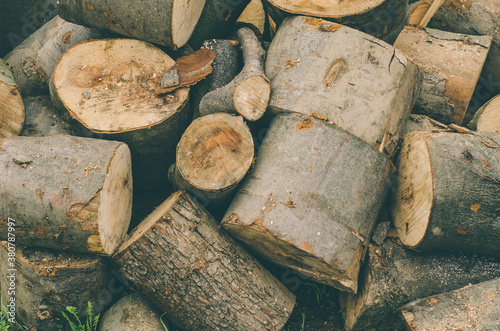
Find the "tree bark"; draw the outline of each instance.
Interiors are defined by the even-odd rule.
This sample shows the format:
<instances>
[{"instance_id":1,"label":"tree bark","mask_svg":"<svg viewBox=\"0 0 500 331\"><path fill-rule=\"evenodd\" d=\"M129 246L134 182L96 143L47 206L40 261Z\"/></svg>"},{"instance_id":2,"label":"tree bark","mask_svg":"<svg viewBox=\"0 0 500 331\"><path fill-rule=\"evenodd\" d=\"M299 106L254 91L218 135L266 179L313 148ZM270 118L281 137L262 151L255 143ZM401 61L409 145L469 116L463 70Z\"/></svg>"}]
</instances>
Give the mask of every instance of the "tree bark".
<instances>
[{"instance_id":1,"label":"tree bark","mask_svg":"<svg viewBox=\"0 0 500 331\"><path fill-rule=\"evenodd\" d=\"M25 110L20 91L16 84L13 73L3 60L0 58L0 143L1 145L1 140L9 137L19 135L22 129L25 119Z\"/></svg>"},{"instance_id":2,"label":"tree bark","mask_svg":"<svg viewBox=\"0 0 500 331\"><path fill-rule=\"evenodd\" d=\"M124 143L61 135L49 137L11 137L2 143L0 151L0 229L6 238L9 218L16 220L16 243L56 249L111 255L124 237L130 220L132 191L130 153L128 148Z\"/></svg>"},{"instance_id":3,"label":"tree bark","mask_svg":"<svg viewBox=\"0 0 500 331\"><path fill-rule=\"evenodd\" d=\"M480 108L476 113L471 121L468 125L469 128L480 132L482 131L491 132L500 132L500 95L497 95Z\"/></svg>"},{"instance_id":4,"label":"tree bark","mask_svg":"<svg viewBox=\"0 0 500 331\"><path fill-rule=\"evenodd\" d=\"M446 128L447 126L425 115L411 114L408 120L405 128L402 135L404 137L410 133L414 131L427 131L442 130Z\"/></svg>"},{"instance_id":5,"label":"tree bark","mask_svg":"<svg viewBox=\"0 0 500 331\"><path fill-rule=\"evenodd\" d=\"M419 84L418 67L398 50L372 37L350 28L315 18L299 16L285 19L269 48L266 64L266 73L271 81L272 92L269 104L270 110L276 112L297 112L327 119L390 156L394 154L400 139L401 132L412 108L414 96Z\"/></svg>"},{"instance_id":6,"label":"tree bark","mask_svg":"<svg viewBox=\"0 0 500 331\"><path fill-rule=\"evenodd\" d=\"M25 122L22 130L19 136L37 137L52 136L60 134L76 135L76 133L68 122L59 115L52 102L49 96L37 96L35 97L28 97L24 99L24 103L26 116Z\"/></svg>"},{"instance_id":7,"label":"tree bark","mask_svg":"<svg viewBox=\"0 0 500 331\"><path fill-rule=\"evenodd\" d=\"M275 263L298 271L315 281L339 288L345 291L356 292L358 272L378 213L386 197L392 164L386 157L359 139L338 128L323 121L298 114L282 114L274 119L259 150L254 167L240 186L237 193L223 219L222 226L233 235L249 245L260 254Z\"/></svg>"},{"instance_id":8,"label":"tree bark","mask_svg":"<svg viewBox=\"0 0 500 331\"><path fill-rule=\"evenodd\" d=\"M381 247L370 245L367 260L361 271L359 290L358 294L341 293L340 300L341 306L345 313L345 327L347 331L354 330L372 331L385 330L405 330L403 322L399 315L399 308L412 300L460 288L469 284L473 284L495 278L500 276L500 261L491 258L472 255L454 254L421 254L402 248L390 240L386 240Z\"/></svg>"},{"instance_id":9,"label":"tree bark","mask_svg":"<svg viewBox=\"0 0 500 331\"><path fill-rule=\"evenodd\" d=\"M403 141L398 163L399 172L394 194L392 212L394 223L403 245L420 250L434 250L438 249L471 251L484 254L500 255L500 248L497 241L500 236L500 150L500 134L491 133L487 136L446 132L432 133L420 131L409 134Z\"/></svg>"},{"instance_id":10,"label":"tree bark","mask_svg":"<svg viewBox=\"0 0 500 331\"><path fill-rule=\"evenodd\" d=\"M179 191L164 202L135 229L113 257L123 276L132 283L134 287L158 305L177 326L189 330L281 330L292 311L296 298L252 257L239 246L223 231L212 217L185 193Z\"/></svg>"}]
</instances>

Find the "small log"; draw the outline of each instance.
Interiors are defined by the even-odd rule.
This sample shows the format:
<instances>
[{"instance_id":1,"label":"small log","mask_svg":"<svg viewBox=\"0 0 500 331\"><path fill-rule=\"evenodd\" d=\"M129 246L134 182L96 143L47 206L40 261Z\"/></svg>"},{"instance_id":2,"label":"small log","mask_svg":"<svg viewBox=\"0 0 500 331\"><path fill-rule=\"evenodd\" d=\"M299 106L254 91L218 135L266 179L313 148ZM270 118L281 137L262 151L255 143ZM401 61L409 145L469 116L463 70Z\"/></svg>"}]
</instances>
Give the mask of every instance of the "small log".
<instances>
[{"instance_id":1,"label":"small log","mask_svg":"<svg viewBox=\"0 0 500 331\"><path fill-rule=\"evenodd\" d=\"M11 242L0 242L0 260L2 264L0 271L0 279L3 300L6 305L11 297L15 298L16 319L23 325L33 327L37 330L58 330L57 325L67 323L60 311L66 311L66 306L73 306L78 308L83 322L85 315L84 310L88 301L95 303L99 298L98 294L106 290L111 278L111 266L105 258L88 255L71 254L43 249L25 247L16 244L22 233L16 239L15 251ZM15 279L14 293L9 294L11 283ZM13 251L16 257L9 260Z\"/></svg>"},{"instance_id":2,"label":"small log","mask_svg":"<svg viewBox=\"0 0 500 331\"><path fill-rule=\"evenodd\" d=\"M492 36L475 36L451 33L428 28L422 29L406 26L393 45L418 64L424 71L424 76L421 88L412 111L419 114L423 114L446 124L452 123L461 124L474 91L491 44Z\"/></svg>"},{"instance_id":3,"label":"small log","mask_svg":"<svg viewBox=\"0 0 500 331\"><path fill-rule=\"evenodd\" d=\"M267 108L271 89L269 81L264 72L264 62L266 53L255 35L251 29L245 27L238 30L237 34L242 48L244 65L243 69L231 82L219 89L213 91L205 95L202 99L199 105L199 112L201 116L218 112L226 112L239 114L249 121L256 121L262 117Z\"/></svg>"},{"instance_id":4,"label":"small log","mask_svg":"<svg viewBox=\"0 0 500 331\"><path fill-rule=\"evenodd\" d=\"M494 330L498 328L500 324L499 314L500 306L500 278L491 280L474 285L469 285L463 288L434 296L416 300L404 306L401 311L409 331L430 330Z\"/></svg>"},{"instance_id":5,"label":"small log","mask_svg":"<svg viewBox=\"0 0 500 331\"><path fill-rule=\"evenodd\" d=\"M471 121L468 125L470 129L478 131L495 132L500 131L500 94L493 98L480 108L476 113Z\"/></svg>"},{"instance_id":6,"label":"small log","mask_svg":"<svg viewBox=\"0 0 500 331\"><path fill-rule=\"evenodd\" d=\"M244 10L238 18L236 22L236 26L247 26L253 30L256 35L261 36L264 34L265 24L266 18L266 14L261 0L251 0Z\"/></svg>"},{"instance_id":7,"label":"small log","mask_svg":"<svg viewBox=\"0 0 500 331\"><path fill-rule=\"evenodd\" d=\"M500 247L497 242L500 237L500 159L500 134L490 133L489 137L469 134L444 132L434 133L420 131L411 133L403 140L397 167L399 172L394 194L392 214L394 223L403 245L420 250L433 250L438 249L471 251L484 254L500 255Z\"/></svg>"},{"instance_id":8,"label":"small log","mask_svg":"<svg viewBox=\"0 0 500 331\"><path fill-rule=\"evenodd\" d=\"M2 139L17 135L21 132L25 118L25 110L20 91L16 84L12 71L10 69L2 59L0 59L0 145Z\"/></svg>"},{"instance_id":9,"label":"small log","mask_svg":"<svg viewBox=\"0 0 500 331\"><path fill-rule=\"evenodd\" d=\"M297 112L326 119L367 142L375 148L385 151L389 156L393 156L399 142L401 133L412 107L414 95L418 85L418 67L397 49L377 39L345 26L310 17L299 16L285 19L269 48L266 63L266 73L271 81L272 92L269 104L270 110L276 112Z\"/></svg>"},{"instance_id":10,"label":"small log","mask_svg":"<svg viewBox=\"0 0 500 331\"><path fill-rule=\"evenodd\" d=\"M170 181L181 189L186 190L195 196L203 196L211 200L220 200L227 196L234 191L249 169L253 161L254 145L251 132L241 117L223 113L217 113L201 117L192 122L183 135L177 147L176 158L176 163L170 167L168 176Z\"/></svg>"},{"instance_id":11,"label":"small log","mask_svg":"<svg viewBox=\"0 0 500 331\"><path fill-rule=\"evenodd\" d=\"M390 240L386 240L381 247L370 245L367 256L366 263L362 268L360 275L360 282L358 294L340 293L340 304L345 313L345 329L349 331L353 330L368 331L391 330L406 330L403 322L399 315L399 308L411 301L420 298L460 288L469 284L473 284L495 278L500 276L500 261L492 258L472 255L454 254L419 254L413 251L404 249Z\"/></svg>"},{"instance_id":12,"label":"small log","mask_svg":"<svg viewBox=\"0 0 500 331\"><path fill-rule=\"evenodd\" d=\"M148 300L142 296L136 293L133 293L121 298L109 309L100 317L99 331L165 331L161 319L161 314L156 307Z\"/></svg>"},{"instance_id":13,"label":"small log","mask_svg":"<svg viewBox=\"0 0 500 331\"><path fill-rule=\"evenodd\" d=\"M258 152L255 165L240 186L222 222L222 226L233 235L249 245L260 254L275 263L296 270L315 281L339 288L345 291L356 292L359 268L374 225L387 193L392 164L386 157L358 138L326 122L299 114L281 114L273 120Z\"/></svg>"},{"instance_id":14,"label":"small log","mask_svg":"<svg viewBox=\"0 0 500 331\"><path fill-rule=\"evenodd\" d=\"M24 97L48 93L48 86L50 78L59 59L66 50L84 40L103 38L103 33L96 29L92 29L68 22L56 16L44 25L8 54L5 59L12 67L13 73Z\"/></svg>"},{"instance_id":15,"label":"small log","mask_svg":"<svg viewBox=\"0 0 500 331\"><path fill-rule=\"evenodd\" d=\"M411 114L407 122L402 134L403 137L414 131L427 131L442 130L448 127L447 126L427 116L423 115L415 114Z\"/></svg>"},{"instance_id":16,"label":"small log","mask_svg":"<svg viewBox=\"0 0 500 331\"><path fill-rule=\"evenodd\" d=\"M113 257L121 273L137 290L145 295L164 311L172 322L185 330L214 330L222 328L230 330L281 330L291 313L295 303L295 296L290 292L249 254L236 244L234 240L221 229L216 221L187 194L179 191L164 202L135 229Z\"/></svg>"},{"instance_id":17,"label":"small log","mask_svg":"<svg viewBox=\"0 0 500 331\"><path fill-rule=\"evenodd\" d=\"M167 174L169 165L175 162L175 148L189 121L189 110L187 106L189 87L180 88L168 94L157 95L155 89L159 86L164 74L170 70L175 63L169 56L149 43L132 39L107 39L86 41L70 49L62 56L55 69L51 82L51 97L58 109L68 117L72 118L77 130L84 136L122 141L128 144L132 154L134 187L141 189L150 189L168 185Z\"/></svg>"},{"instance_id":18,"label":"small log","mask_svg":"<svg viewBox=\"0 0 500 331\"><path fill-rule=\"evenodd\" d=\"M124 143L62 135L47 137L10 137L0 145L0 226L4 239L7 235L8 221L13 218L16 222L16 243L25 245L68 250L78 252L88 252L106 255L112 254L126 234L130 219L132 193L130 151Z\"/></svg>"}]
</instances>

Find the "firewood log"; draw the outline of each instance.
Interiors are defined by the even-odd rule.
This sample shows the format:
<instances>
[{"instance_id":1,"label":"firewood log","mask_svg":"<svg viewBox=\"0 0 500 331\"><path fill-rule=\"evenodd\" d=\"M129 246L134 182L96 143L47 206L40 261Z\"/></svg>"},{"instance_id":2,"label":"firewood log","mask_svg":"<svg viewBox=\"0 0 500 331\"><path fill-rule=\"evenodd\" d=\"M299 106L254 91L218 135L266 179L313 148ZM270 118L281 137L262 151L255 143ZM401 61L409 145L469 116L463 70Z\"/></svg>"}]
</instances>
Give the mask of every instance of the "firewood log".
<instances>
[{"instance_id":1,"label":"firewood log","mask_svg":"<svg viewBox=\"0 0 500 331\"><path fill-rule=\"evenodd\" d=\"M0 151L0 227L4 240L7 233L9 219L16 220L16 243L27 245L82 252L96 253L105 255L112 254L126 234L131 213L132 184L130 154L128 147L124 143L63 135L47 137L11 137L1 143Z\"/></svg>"},{"instance_id":2,"label":"firewood log","mask_svg":"<svg viewBox=\"0 0 500 331\"><path fill-rule=\"evenodd\" d=\"M21 132L25 118L25 110L22 98L11 70L1 58L0 60L0 141L5 138L17 135Z\"/></svg>"},{"instance_id":3,"label":"firewood log","mask_svg":"<svg viewBox=\"0 0 500 331\"><path fill-rule=\"evenodd\" d=\"M261 36L264 34L265 24L266 18L266 14L261 0L251 0L244 10L238 18L236 22L236 26L248 26L253 30L256 35Z\"/></svg>"},{"instance_id":4,"label":"firewood log","mask_svg":"<svg viewBox=\"0 0 500 331\"><path fill-rule=\"evenodd\" d=\"M222 221L222 226L232 234L269 260L282 266L296 270L315 281L356 293L359 267L379 211L386 197L392 165L386 157L358 138L324 121L298 114L281 114L272 121L267 134L259 149L255 165L240 186Z\"/></svg>"},{"instance_id":5,"label":"firewood log","mask_svg":"<svg viewBox=\"0 0 500 331\"><path fill-rule=\"evenodd\" d=\"M180 191L175 193L146 218L129 236L112 258L119 267L119 271L133 286L156 304L159 309L163 310L172 322L183 329L190 330L215 330L223 328L229 330L281 330L291 313L295 303L295 296L290 292L262 266L221 229L218 223L186 193Z\"/></svg>"},{"instance_id":6,"label":"firewood log","mask_svg":"<svg viewBox=\"0 0 500 331\"><path fill-rule=\"evenodd\" d=\"M480 108L476 113L471 121L468 125L470 129L478 131L496 132L500 131L500 95L497 95Z\"/></svg>"},{"instance_id":7,"label":"firewood log","mask_svg":"<svg viewBox=\"0 0 500 331\"><path fill-rule=\"evenodd\" d=\"M411 133L404 138L397 166L399 173L392 199L393 203L392 213L394 223L403 245L420 250L434 250L438 249L471 251L484 254L500 255L500 248L498 241L500 234L500 133L491 133L487 136L447 132L433 133L420 131Z\"/></svg>"},{"instance_id":8,"label":"firewood log","mask_svg":"<svg viewBox=\"0 0 500 331\"><path fill-rule=\"evenodd\" d=\"M447 126L427 116L418 114L411 114L407 122L402 134L403 137L411 132L416 131L425 131L442 130L446 128Z\"/></svg>"},{"instance_id":9,"label":"firewood log","mask_svg":"<svg viewBox=\"0 0 500 331\"><path fill-rule=\"evenodd\" d=\"M418 67L397 49L375 38L345 26L310 17L299 16L285 19L269 48L266 63L266 74L271 81L271 97L269 103L270 110L274 112L296 112L325 118L391 156L393 155L399 142L401 132L412 108L414 95L418 85Z\"/></svg>"},{"instance_id":10,"label":"firewood log","mask_svg":"<svg viewBox=\"0 0 500 331\"><path fill-rule=\"evenodd\" d=\"M158 95L156 90L164 76L175 63L169 56L149 43L131 39L107 39L83 42L67 51L58 62L51 80L51 97L60 111L73 119L77 129L84 136L116 140L126 142L131 149L133 166L134 187L141 189L151 189L160 187L168 184L167 175L168 167L175 162L175 148L189 121L189 109L186 105L188 100L189 87L180 88L170 93Z\"/></svg>"},{"instance_id":11,"label":"firewood log","mask_svg":"<svg viewBox=\"0 0 500 331\"><path fill-rule=\"evenodd\" d=\"M492 36L475 36L452 33L428 28L422 29L406 26L393 45L418 64L424 71L424 76L420 91L412 111L414 113L423 114L446 124L452 123L461 124L472 96L491 45Z\"/></svg>"},{"instance_id":12,"label":"firewood log","mask_svg":"<svg viewBox=\"0 0 500 331\"><path fill-rule=\"evenodd\" d=\"M22 130L20 136L36 137L51 136L59 134L76 135L76 133L68 122L61 117L56 109L49 96L37 96L35 97L30 97L24 98L25 114L26 116L24 125Z\"/></svg>"}]
</instances>

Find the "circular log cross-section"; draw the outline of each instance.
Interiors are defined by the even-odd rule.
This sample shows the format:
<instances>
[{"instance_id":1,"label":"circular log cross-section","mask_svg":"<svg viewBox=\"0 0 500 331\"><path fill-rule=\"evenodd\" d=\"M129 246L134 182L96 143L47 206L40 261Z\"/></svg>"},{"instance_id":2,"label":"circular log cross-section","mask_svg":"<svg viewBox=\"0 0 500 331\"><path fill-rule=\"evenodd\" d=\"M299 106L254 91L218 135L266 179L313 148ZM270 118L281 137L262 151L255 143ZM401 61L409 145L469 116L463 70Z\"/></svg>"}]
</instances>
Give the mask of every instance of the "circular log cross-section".
<instances>
[{"instance_id":1,"label":"circular log cross-section","mask_svg":"<svg viewBox=\"0 0 500 331\"><path fill-rule=\"evenodd\" d=\"M25 118L25 110L20 91L15 82L14 77L9 67L0 58L0 140L12 136L19 135L22 129Z\"/></svg>"},{"instance_id":2,"label":"circular log cross-section","mask_svg":"<svg viewBox=\"0 0 500 331\"><path fill-rule=\"evenodd\" d=\"M498 95L489 101L478 110L471 121L468 126L472 129L478 131L492 132L496 132L500 131L500 95Z\"/></svg>"}]
</instances>

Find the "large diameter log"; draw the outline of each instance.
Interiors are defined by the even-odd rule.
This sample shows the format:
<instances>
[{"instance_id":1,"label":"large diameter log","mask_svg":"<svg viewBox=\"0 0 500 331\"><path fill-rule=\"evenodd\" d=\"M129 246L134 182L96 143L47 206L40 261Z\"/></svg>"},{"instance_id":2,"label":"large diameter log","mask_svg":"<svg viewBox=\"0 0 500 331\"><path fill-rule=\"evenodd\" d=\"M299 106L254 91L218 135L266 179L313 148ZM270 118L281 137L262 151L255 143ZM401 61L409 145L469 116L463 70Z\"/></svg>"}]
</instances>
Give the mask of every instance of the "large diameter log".
<instances>
[{"instance_id":1,"label":"large diameter log","mask_svg":"<svg viewBox=\"0 0 500 331\"><path fill-rule=\"evenodd\" d=\"M13 73L4 61L0 58L0 140L6 138L17 135L21 132L25 118L25 110L20 91L16 84Z\"/></svg>"},{"instance_id":2,"label":"large diameter log","mask_svg":"<svg viewBox=\"0 0 500 331\"><path fill-rule=\"evenodd\" d=\"M85 40L103 38L102 32L98 30L85 27L68 22L56 16L31 35L13 50L6 55L5 59L12 67L13 72L23 96L34 95L48 92L48 84L57 62L64 52L73 46Z\"/></svg>"},{"instance_id":3,"label":"large diameter log","mask_svg":"<svg viewBox=\"0 0 500 331\"><path fill-rule=\"evenodd\" d=\"M500 255L500 248L497 241L500 236L500 149L500 134L490 133L489 137L476 135L449 132L433 133L423 131L410 133L403 141L397 166L399 171L393 199L392 215L394 223L403 244L408 247L423 250L439 249L473 251L482 254Z\"/></svg>"},{"instance_id":4,"label":"large diameter log","mask_svg":"<svg viewBox=\"0 0 500 331\"><path fill-rule=\"evenodd\" d=\"M496 132L500 131L500 94L493 98L480 108L476 113L471 121L467 126L473 130L480 131L492 132Z\"/></svg>"},{"instance_id":5,"label":"large diameter log","mask_svg":"<svg viewBox=\"0 0 500 331\"><path fill-rule=\"evenodd\" d=\"M297 112L327 119L373 146L385 151L389 156L393 155L399 142L401 132L412 108L414 95L418 85L418 67L397 49L375 38L350 28L326 21L309 17L299 16L286 19L281 26L271 44L266 61L266 74L271 81L271 97L269 103L270 110L277 112Z\"/></svg>"},{"instance_id":6,"label":"large diameter log","mask_svg":"<svg viewBox=\"0 0 500 331\"><path fill-rule=\"evenodd\" d=\"M57 325L66 323L61 311L66 311L66 306L76 306L82 314L88 301L95 304L98 298L98 293L105 290L111 280L111 265L105 258L88 255L71 254L43 249L39 249L15 245L15 257L10 261L13 246L11 242L0 242L0 260L2 264L0 271L0 280L4 304L7 304L11 297L15 298L16 319L23 325L34 327L38 330L58 330ZM15 279L15 286L11 286L10 282ZM10 289L15 292L9 294Z\"/></svg>"},{"instance_id":7,"label":"large diameter log","mask_svg":"<svg viewBox=\"0 0 500 331\"><path fill-rule=\"evenodd\" d=\"M295 297L288 290L251 256L238 245L225 231L221 230L218 223L186 193L180 191L175 193L158 207L132 232L113 257L122 275L138 290L154 302L160 310L165 311L170 320L180 327L187 330L215 330L223 328L230 330L281 330L291 313L295 302Z\"/></svg>"},{"instance_id":8,"label":"large diameter log","mask_svg":"<svg viewBox=\"0 0 500 331\"><path fill-rule=\"evenodd\" d=\"M168 167L175 162L175 148L189 121L189 110L187 106L189 87L180 88L170 93L159 95L154 90L159 86L164 74L168 72L175 63L166 53L146 42L130 39L108 39L87 41L79 44L70 49L62 56L55 69L51 82L51 96L58 109L73 119L77 129L86 136L122 141L128 144L132 154L134 186L141 189L149 189L161 187L168 183L167 176Z\"/></svg>"},{"instance_id":9,"label":"large diameter log","mask_svg":"<svg viewBox=\"0 0 500 331\"><path fill-rule=\"evenodd\" d=\"M370 245L366 263L362 269L358 294L341 293L340 300L341 306L345 313L345 327L347 331L354 330L372 331L387 330L405 330L403 322L399 315L399 308L411 301L424 297L460 288L469 284L473 284L492 279L500 276L500 261L491 257L457 254L422 254L402 248L390 240L386 240L381 247Z\"/></svg>"},{"instance_id":10,"label":"large diameter log","mask_svg":"<svg viewBox=\"0 0 500 331\"><path fill-rule=\"evenodd\" d=\"M167 1L161 0L141 0L130 2L118 0L100 1L76 0L60 0L58 5L59 15L66 20L86 26L99 28L111 31L127 36L170 47L176 49L187 43L199 19L205 5L205 0L171 0Z\"/></svg>"},{"instance_id":11,"label":"large diameter log","mask_svg":"<svg viewBox=\"0 0 500 331\"><path fill-rule=\"evenodd\" d=\"M0 156L0 229L6 237L9 219L14 219L16 223L16 243L33 246L110 255L121 242L125 235L130 221L132 189L131 166L129 149L124 143L63 135L47 137L10 137L1 144Z\"/></svg>"},{"instance_id":12,"label":"large diameter log","mask_svg":"<svg viewBox=\"0 0 500 331\"><path fill-rule=\"evenodd\" d=\"M424 76L421 88L413 109L413 113L424 114L446 124L452 123L461 124L473 94L492 41L491 36L477 36L458 34L428 28L422 29L406 26L393 45L418 64L424 71Z\"/></svg>"},{"instance_id":13,"label":"large diameter log","mask_svg":"<svg viewBox=\"0 0 500 331\"><path fill-rule=\"evenodd\" d=\"M392 165L386 157L358 138L326 122L299 114L281 114L274 119L259 149L255 165L240 186L223 219L222 226L233 235L273 262L295 270L316 281L347 291L356 292L359 268L376 219L387 193Z\"/></svg>"},{"instance_id":14,"label":"large diameter log","mask_svg":"<svg viewBox=\"0 0 500 331\"><path fill-rule=\"evenodd\" d=\"M26 116L23 128L19 136L37 137L50 136L61 134L76 135L76 134L70 124L60 116L49 96L38 96L34 97L28 97L24 99L25 112Z\"/></svg>"}]
</instances>

